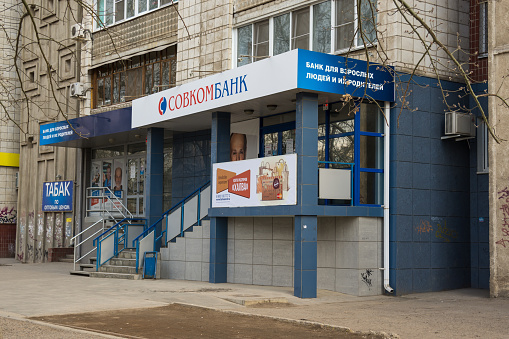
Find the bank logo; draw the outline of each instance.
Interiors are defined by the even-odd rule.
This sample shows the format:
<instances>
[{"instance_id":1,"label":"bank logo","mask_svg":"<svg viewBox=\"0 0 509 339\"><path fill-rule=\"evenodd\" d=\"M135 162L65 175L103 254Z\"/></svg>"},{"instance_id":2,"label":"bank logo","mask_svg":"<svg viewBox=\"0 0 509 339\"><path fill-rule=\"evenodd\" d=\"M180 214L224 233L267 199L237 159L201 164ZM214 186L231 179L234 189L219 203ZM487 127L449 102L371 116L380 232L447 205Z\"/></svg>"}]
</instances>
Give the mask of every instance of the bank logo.
<instances>
[{"instance_id":1,"label":"bank logo","mask_svg":"<svg viewBox=\"0 0 509 339\"><path fill-rule=\"evenodd\" d=\"M167 101L165 97L162 97L159 102L158 111L159 109L159 114L161 115L165 114L167 107Z\"/></svg>"}]
</instances>

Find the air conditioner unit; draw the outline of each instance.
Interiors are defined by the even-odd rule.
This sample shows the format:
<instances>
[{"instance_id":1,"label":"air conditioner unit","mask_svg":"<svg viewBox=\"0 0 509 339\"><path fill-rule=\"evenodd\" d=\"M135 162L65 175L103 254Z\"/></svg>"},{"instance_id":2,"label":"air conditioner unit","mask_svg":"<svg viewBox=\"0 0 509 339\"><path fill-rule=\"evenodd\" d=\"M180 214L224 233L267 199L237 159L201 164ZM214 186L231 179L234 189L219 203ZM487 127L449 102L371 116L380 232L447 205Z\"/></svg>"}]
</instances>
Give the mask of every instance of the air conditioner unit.
<instances>
[{"instance_id":1,"label":"air conditioner unit","mask_svg":"<svg viewBox=\"0 0 509 339\"><path fill-rule=\"evenodd\" d=\"M73 97L81 97L85 95L85 92L83 83L78 82L76 83L72 83L70 86L70 96Z\"/></svg>"},{"instance_id":2,"label":"air conditioner unit","mask_svg":"<svg viewBox=\"0 0 509 339\"><path fill-rule=\"evenodd\" d=\"M78 23L71 26L71 38L74 39L83 39L84 37L84 29L82 24Z\"/></svg>"},{"instance_id":3,"label":"air conditioner unit","mask_svg":"<svg viewBox=\"0 0 509 339\"><path fill-rule=\"evenodd\" d=\"M469 137L475 137L475 116L468 114L456 112L446 112L445 115L445 135L449 136L454 135L464 136Z\"/></svg>"}]
</instances>

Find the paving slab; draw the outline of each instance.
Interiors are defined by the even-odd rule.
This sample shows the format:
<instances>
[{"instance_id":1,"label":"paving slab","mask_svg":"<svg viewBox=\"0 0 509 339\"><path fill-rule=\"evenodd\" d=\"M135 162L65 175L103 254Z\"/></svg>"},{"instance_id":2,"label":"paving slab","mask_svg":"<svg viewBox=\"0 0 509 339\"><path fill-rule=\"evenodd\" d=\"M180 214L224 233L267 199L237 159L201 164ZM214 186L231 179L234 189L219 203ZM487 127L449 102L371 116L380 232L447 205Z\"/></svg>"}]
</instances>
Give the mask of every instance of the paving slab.
<instances>
[{"instance_id":1,"label":"paving slab","mask_svg":"<svg viewBox=\"0 0 509 339\"><path fill-rule=\"evenodd\" d=\"M68 263L22 264L12 259L0 259L0 316L21 319L27 317L139 308L150 308L176 303L205 307L219 310L232 311L287 319L312 321L330 325L348 327L355 331L373 331L399 334L402 338L449 338L453 337L474 338L507 338L507 323L509 319L509 300L504 298L490 299L488 290L466 289L433 293L413 294L399 297L387 296L358 297L320 289L316 299L301 299L293 296L293 288L234 284L212 284L205 282L174 280L136 280L102 279L70 275L73 265Z\"/></svg>"}]
</instances>

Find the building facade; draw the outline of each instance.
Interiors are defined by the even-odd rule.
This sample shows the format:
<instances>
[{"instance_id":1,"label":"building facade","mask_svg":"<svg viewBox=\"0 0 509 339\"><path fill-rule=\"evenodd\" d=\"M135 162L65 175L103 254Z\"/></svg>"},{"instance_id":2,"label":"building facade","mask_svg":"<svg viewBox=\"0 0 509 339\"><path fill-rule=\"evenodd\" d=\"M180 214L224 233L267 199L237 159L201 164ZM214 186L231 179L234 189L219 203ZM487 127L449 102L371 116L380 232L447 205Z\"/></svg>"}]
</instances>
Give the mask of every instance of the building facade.
<instances>
[{"instance_id":1,"label":"building facade","mask_svg":"<svg viewBox=\"0 0 509 339\"><path fill-rule=\"evenodd\" d=\"M22 147L21 158L37 175L22 171L22 177L37 181L22 186L23 193L34 187L42 192L44 182L74 181L73 212L42 212L42 201L20 194L17 251L19 260L45 261L44 257L29 254L29 249L66 246L69 239L95 222L93 187L109 187L134 216L146 218L148 226L157 222L161 215L210 181L212 203L205 221L176 237L170 237L170 218L155 228L155 236L164 235L160 250L161 278L283 286L293 286L297 297L315 297L317 288L357 295L401 294L469 287L488 288L488 182L487 167L479 165L485 139L471 135L475 115L466 115L467 132L446 133L445 112L474 112L475 103L463 94L465 84L460 74L450 66L453 60L423 28L423 24L391 3L347 0L313 1L222 1L174 2L160 1L96 2L97 18L83 10L78 33L68 47L77 55L75 73L61 84L62 96L72 81L80 82L84 91L68 97L74 110L69 123L56 116L49 124L32 125L40 147L52 150L43 156L45 166L54 161L57 167L29 166L42 156ZM418 4L416 11L460 64L468 63L475 29L471 20L478 9L472 2L459 0L442 5L428 0ZM248 198L239 193L242 187L254 191ZM44 238L31 239L42 228ZM258 162L244 179L251 162ZM482 83L475 88L482 93Z\"/></svg>"},{"instance_id":2,"label":"building facade","mask_svg":"<svg viewBox=\"0 0 509 339\"><path fill-rule=\"evenodd\" d=\"M10 48L16 39L17 22L20 16L20 10L15 1L5 1L0 4L5 15L1 22L3 29L0 35L0 43L2 47L0 66L2 73L2 96L0 100L2 103L3 117L0 123L0 234L0 257L14 257L15 253L17 210L17 177L19 162L19 125L20 113L18 107L20 92L14 61L14 51Z\"/></svg>"}]
</instances>

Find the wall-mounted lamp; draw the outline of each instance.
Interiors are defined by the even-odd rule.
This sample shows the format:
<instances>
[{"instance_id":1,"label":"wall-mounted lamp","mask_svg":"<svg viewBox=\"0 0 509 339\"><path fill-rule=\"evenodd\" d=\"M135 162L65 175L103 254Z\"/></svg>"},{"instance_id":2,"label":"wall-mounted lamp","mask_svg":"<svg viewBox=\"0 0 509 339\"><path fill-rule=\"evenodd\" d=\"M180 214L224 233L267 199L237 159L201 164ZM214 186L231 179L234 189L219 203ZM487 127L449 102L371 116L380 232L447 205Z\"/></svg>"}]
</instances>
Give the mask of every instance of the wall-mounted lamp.
<instances>
[{"instance_id":1,"label":"wall-mounted lamp","mask_svg":"<svg viewBox=\"0 0 509 339\"><path fill-rule=\"evenodd\" d=\"M267 109L272 110L270 111L274 111L277 107L277 105L273 104L269 104L268 106L267 104Z\"/></svg>"},{"instance_id":2,"label":"wall-mounted lamp","mask_svg":"<svg viewBox=\"0 0 509 339\"><path fill-rule=\"evenodd\" d=\"M252 109L245 109L244 112L246 115L252 115L254 112L254 110Z\"/></svg>"},{"instance_id":3,"label":"wall-mounted lamp","mask_svg":"<svg viewBox=\"0 0 509 339\"><path fill-rule=\"evenodd\" d=\"M57 180L58 182L58 180L62 180L62 175L58 174L55 176L56 181Z\"/></svg>"},{"instance_id":4,"label":"wall-mounted lamp","mask_svg":"<svg viewBox=\"0 0 509 339\"><path fill-rule=\"evenodd\" d=\"M108 141L111 145L112 144L115 142L115 139L113 138L109 138Z\"/></svg>"}]
</instances>

